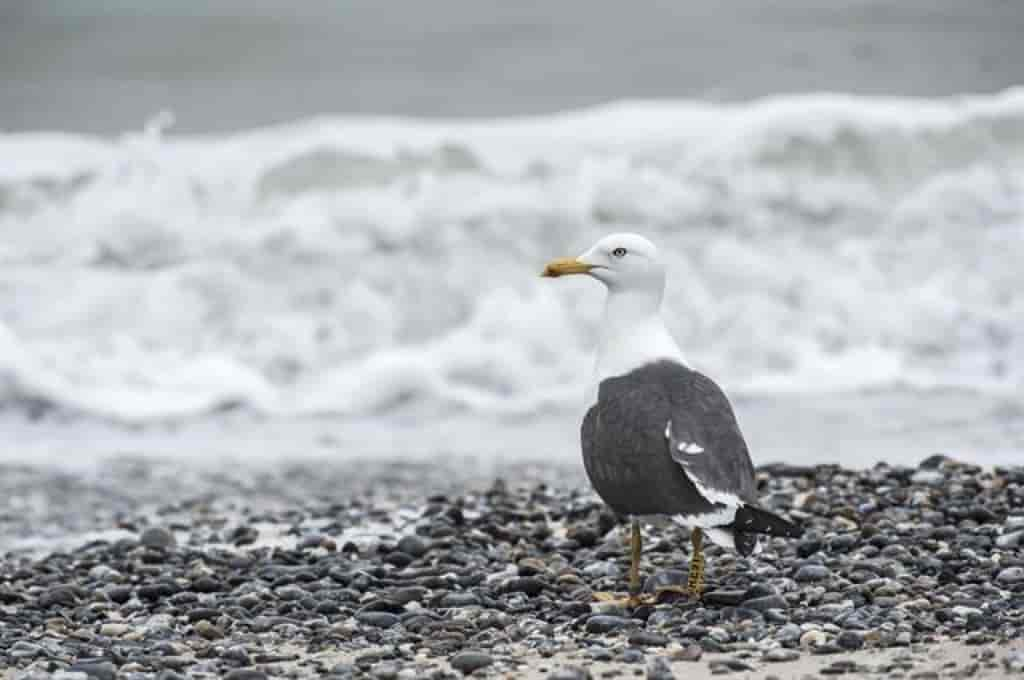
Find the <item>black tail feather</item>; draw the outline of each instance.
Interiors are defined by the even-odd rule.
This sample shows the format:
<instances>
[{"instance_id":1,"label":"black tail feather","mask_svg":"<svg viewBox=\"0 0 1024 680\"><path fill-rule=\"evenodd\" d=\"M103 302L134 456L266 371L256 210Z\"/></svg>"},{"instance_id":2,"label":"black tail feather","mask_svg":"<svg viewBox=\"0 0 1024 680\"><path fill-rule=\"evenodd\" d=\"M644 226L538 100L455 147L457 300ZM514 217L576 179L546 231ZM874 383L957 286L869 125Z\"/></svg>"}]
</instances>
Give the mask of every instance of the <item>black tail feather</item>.
<instances>
[{"instance_id":1,"label":"black tail feather","mask_svg":"<svg viewBox=\"0 0 1024 680\"><path fill-rule=\"evenodd\" d=\"M731 528L736 532L765 534L773 536L796 538L803 534L802 528L766 510L748 505L743 505L738 508Z\"/></svg>"}]
</instances>

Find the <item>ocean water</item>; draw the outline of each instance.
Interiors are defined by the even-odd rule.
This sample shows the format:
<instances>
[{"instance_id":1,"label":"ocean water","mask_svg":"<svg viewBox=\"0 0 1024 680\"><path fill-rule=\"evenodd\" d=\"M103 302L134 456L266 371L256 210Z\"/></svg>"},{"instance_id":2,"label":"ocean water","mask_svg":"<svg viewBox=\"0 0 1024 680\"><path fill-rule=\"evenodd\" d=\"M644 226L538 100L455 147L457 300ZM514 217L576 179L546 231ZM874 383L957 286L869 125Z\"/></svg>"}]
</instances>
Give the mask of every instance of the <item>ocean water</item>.
<instances>
[{"instance_id":1,"label":"ocean water","mask_svg":"<svg viewBox=\"0 0 1024 680\"><path fill-rule=\"evenodd\" d=\"M779 96L734 103L625 101L548 116L463 120L328 116L230 134L178 134L161 115L139 130L111 136L21 132L0 133L0 419L5 459L55 460L128 447L172 454L246 446L266 457L368 451L398 458L454 450L508 458L575 454L575 429L600 317L604 291L591 280L543 280L537 275L550 257L578 254L603 233L628 230L646 234L662 248L670 268L666 315L691 364L716 378L734 398L758 458L871 462L884 457L912 460L939 449L990 463L1024 457L1024 91L924 99L819 94Z\"/></svg>"}]
</instances>

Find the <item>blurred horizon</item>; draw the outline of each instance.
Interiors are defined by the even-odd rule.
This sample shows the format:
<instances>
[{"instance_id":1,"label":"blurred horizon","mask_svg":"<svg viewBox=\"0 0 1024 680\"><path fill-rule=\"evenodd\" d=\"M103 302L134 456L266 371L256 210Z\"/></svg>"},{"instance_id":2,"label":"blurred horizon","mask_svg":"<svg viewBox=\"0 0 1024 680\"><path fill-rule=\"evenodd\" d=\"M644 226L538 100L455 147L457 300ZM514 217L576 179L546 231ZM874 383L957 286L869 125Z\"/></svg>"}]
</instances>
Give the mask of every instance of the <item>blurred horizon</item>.
<instances>
[{"instance_id":1,"label":"blurred horizon","mask_svg":"<svg viewBox=\"0 0 1024 680\"><path fill-rule=\"evenodd\" d=\"M721 5L692 2L589 3L583 0L555 3L488 3L454 0L418 5L362 0L334 4L228 0L205 4L116 0L27 2L0 0L0 131L48 130L108 134L137 130L162 110L175 115L174 133L220 132L266 126L324 114L461 118L509 117L573 110L622 99L744 100L774 94L814 92L932 97L970 93L992 93L1020 83L1024 52L1024 5L1007 0L986 0L969 4L951 0L907 0L897 4L866 0L837 0L824 5L803 0L738 0Z\"/></svg>"}]
</instances>

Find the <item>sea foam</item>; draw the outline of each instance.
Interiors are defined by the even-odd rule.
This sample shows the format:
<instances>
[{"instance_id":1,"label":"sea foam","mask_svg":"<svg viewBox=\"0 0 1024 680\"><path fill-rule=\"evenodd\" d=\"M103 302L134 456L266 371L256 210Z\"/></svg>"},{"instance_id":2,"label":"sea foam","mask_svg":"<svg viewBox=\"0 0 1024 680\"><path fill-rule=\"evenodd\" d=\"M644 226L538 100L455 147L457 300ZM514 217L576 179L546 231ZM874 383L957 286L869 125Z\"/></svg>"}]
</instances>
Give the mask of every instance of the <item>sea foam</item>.
<instances>
[{"instance_id":1,"label":"sea foam","mask_svg":"<svg viewBox=\"0 0 1024 680\"><path fill-rule=\"evenodd\" d=\"M168 132L161 118L141 132L110 139L43 133L0 136L0 401L133 423L188 419L226 408L245 408L272 418L325 413L361 417L408 408L525 416L582 399L603 293L589 280L543 281L537 276L547 258L579 253L598 236L621 229L646 233L663 248L671 268L666 314L689 359L738 394L958 386L980 391L1013 392L1024 382L1024 267L1024 89L999 94L936 100L864 98L825 94L779 97L746 103L624 102L582 111L525 119L432 122L389 118L322 118L230 135L183 137Z\"/></svg>"}]
</instances>

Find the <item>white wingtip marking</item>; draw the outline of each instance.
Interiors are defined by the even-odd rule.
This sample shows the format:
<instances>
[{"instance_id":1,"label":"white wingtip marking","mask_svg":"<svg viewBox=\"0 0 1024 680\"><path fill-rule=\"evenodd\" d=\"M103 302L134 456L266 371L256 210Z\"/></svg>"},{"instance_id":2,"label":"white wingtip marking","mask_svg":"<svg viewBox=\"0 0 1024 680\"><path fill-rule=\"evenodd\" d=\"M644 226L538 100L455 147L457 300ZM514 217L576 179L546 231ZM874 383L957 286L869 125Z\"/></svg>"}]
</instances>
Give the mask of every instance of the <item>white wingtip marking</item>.
<instances>
[{"instance_id":1,"label":"white wingtip marking","mask_svg":"<svg viewBox=\"0 0 1024 680\"><path fill-rule=\"evenodd\" d=\"M705 449L696 443L681 442L677 444L677 450L682 453L695 454L704 453Z\"/></svg>"},{"instance_id":2,"label":"white wingtip marking","mask_svg":"<svg viewBox=\"0 0 1024 680\"><path fill-rule=\"evenodd\" d=\"M723 504L734 509L745 504L737 495L722 491L711 489L703 485L692 475L687 472L688 477L694 485L700 495L710 502Z\"/></svg>"},{"instance_id":3,"label":"white wingtip marking","mask_svg":"<svg viewBox=\"0 0 1024 680\"><path fill-rule=\"evenodd\" d=\"M671 440L671 424L672 424L671 420L669 420L666 425L665 432L664 430L664 435L667 440Z\"/></svg>"}]
</instances>

